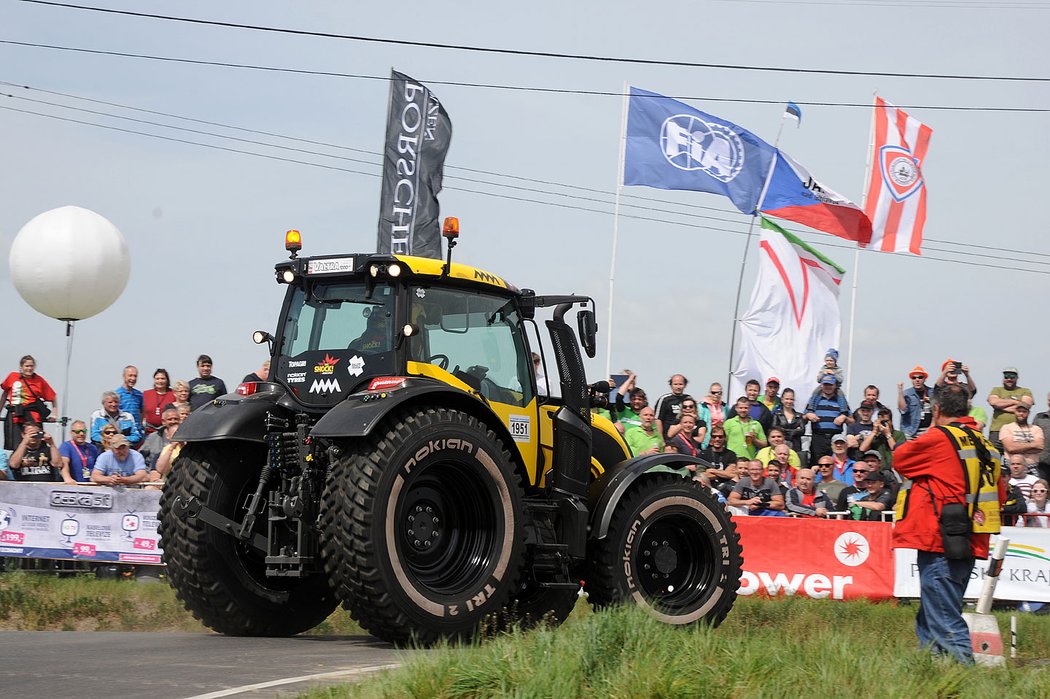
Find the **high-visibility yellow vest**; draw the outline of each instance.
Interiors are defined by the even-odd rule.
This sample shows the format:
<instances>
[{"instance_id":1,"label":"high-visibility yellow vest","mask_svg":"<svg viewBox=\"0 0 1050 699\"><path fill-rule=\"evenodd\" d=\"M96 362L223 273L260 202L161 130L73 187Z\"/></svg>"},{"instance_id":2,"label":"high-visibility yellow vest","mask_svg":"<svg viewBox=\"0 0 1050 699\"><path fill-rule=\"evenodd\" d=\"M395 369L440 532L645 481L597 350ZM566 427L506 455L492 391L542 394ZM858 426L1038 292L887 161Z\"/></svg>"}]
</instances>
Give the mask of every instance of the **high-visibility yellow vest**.
<instances>
[{"instance_id":1,"label":"high-visibility yellow vest","mask_svg":"<svg viewBox=\"0 0 1050 699\"><path fill-rule=\"evenodd\" d=\"M954 425L946 425L937 428L948 436L958 456L966 481L966 494L965 498L972 521L974 533L999 533L1001 528L999 489L1001 458L999 452L979 432L964 429ZM896 506L896 518L900 519L905 515L904 506L913 485L911 481L906 481L898 494ZM987 464L982 463L972 438L980 439L988 453L989 458Z\"/></svg>"}]
</instances>

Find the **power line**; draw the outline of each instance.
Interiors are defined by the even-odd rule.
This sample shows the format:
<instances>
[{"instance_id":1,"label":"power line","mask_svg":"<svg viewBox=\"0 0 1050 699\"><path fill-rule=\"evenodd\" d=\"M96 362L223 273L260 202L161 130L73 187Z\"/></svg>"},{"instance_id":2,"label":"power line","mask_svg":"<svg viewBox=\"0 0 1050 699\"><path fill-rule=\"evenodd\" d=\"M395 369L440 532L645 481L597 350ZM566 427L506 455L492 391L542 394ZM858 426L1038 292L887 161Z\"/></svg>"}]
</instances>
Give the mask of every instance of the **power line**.
<instances>
[{"instance_id":1,"label":"power line","mask_svg":"<svg viewBox=\"0 0 1050 699\"><path fill-rule=\"evenodd\" d=\"M196 65L326 77L331 77L389 82L391 77L330 71L290 68L252 64L225 62L83 48L0 39L0 44L117 57ZM425 84L534 93L616 97L621 99L626 95L621 91L611 91L540 87L427 79ZM1050 113L1050 108L939 105L899 104L898 109L968 112L1026 113ZM786 102L780 99L734 98L688 95L666 95L669 99L736 104L771 104L782 105ZM873 109L873 103L793 100L799 106Z\"/></svg>"},{"instance_id":2,"label":"power line","mask_svg":"<svg viewBox=\"0 0 1050 699\"><path fill-rule=\"evenodd\" d=\"M249 139L240 138L197 129L192 129L67 105L0 93L0 95L33 103L73 110L104 117L126 120L142 124L183 131L190 133L309 155L339 159L379 168L379 163L322 152L296 148ZM70 94L21 86L25 89L126 109L247 132L263 134L275 138L306 142L327 147L342 148L379 157L382 153L293 137L271 132L265 132L217 122L202 120L154 110L147 110L118 103L81 97ZM926 250L964 256L1015 261L1017 257L1006 257L984 253L973 253L958 249L960 246L1050 258L1050 254L1030 251L963 243L927 238L927 242L950 244L952 248L940 248L925 246ZM612 206L614 202L608 200L509 184L453 175L446 178L455 180L531 193L553 196ZM449 167L449 169L457 169L557 187L584 191L607 196L615 196L613 192L552 181L521 177L477 169ZM726 219L708 215L688 212L672 212L657 207L623 202L622 206L644 211L649 211L731 224L743 224L745 219ZM628 198L652 204L662 204L691 209L702 209L739 217L744 215L734 211L719 208L632 195L621 194L621 198ZM124 129L114 129L127 133L170 140L191 145L207 147L211 145L185 139L173 139L146 132ZM503 196L507 199L553 205L553 203L463 188L457 190L491 196ZM272 157L265 154L229 148L220 148L226 151L263 157ZM284 158L273 158L282 161L325 167L313 162ZM342 171L379 177L379 173L365 173L345 168L331 168ZM75 123L103 128L113 128L92 122L69 120ZM61 117L24 110L13 110L25 113L65 120ZM609 213L606 211L569 206L565 207L600 213ZM1029 264L1050 266L1050 262L1027 260ZM0 81L0 85L15 86L14 82ZM652 220L668 223L660 218Z\"/></svg>"},{"instance_id":3,"label":"power line","mask_svg":"<svg viewBox=\"0 0 1050 699\"><path fill-rule=\"evenodd\" d=\"M612 63L622 63L642 65L703 68L746 71L804 74L935 79L1025 82L1050 82L1050 78L1027 76L1003 76L866 71L834 69L816 69L651 59L535 51L405 40L295 29L155 14L56 2L49 0L18 0L26 3L116 15L208 26L321 38L488 54Z\"/></svg>"}]
</instances>

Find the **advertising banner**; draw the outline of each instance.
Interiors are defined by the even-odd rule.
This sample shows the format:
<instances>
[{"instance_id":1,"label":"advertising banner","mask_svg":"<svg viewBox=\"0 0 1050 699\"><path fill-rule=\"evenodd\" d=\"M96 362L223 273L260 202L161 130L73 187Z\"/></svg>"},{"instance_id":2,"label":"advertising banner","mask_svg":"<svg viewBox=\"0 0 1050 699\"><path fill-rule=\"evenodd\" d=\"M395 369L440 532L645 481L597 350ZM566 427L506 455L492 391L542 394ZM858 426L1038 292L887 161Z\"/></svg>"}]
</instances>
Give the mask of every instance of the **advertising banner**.
<instances>
[{"instance_id":1,"label":"advertising banner","mask_svg":"<svg viewBox=\"0 0 1050 699\"><path fill-rule=\"evenodd\" d=\"M765 594L770 597L800 595L816 599L888 599L893 597L894 573L890 544L892 525L879 522L793 518L744 517L733 517L740 534L744 561L739 595Z\"/></svg>"},{"instance_id":2,"label":"advertising banner","mask_svg":"<svg viewBox=\"0 0 1050 699\"><path fill-rule=\"evenodd\" d=\"M160 491L113 487L70 486L56 483L6 482L0 482L0 556L127 563L141 565L162 565L157 527Z\"/></svg>"},{"instance_id":3,"label":"advertising banner","mask_svg":"<svg viewBox=\"0 0 1050 699\"><path fill-rule=\"evenodd\" d=\"M1000 600L1050 602L1050 529L1038 528L1003 527L1001 536L1007 538L1010 542L993 598ZM918 598L920 591L915 549L897 549L895 553L895 577L894 594L898 597ZM983 585L983 578L988 564L988 560L978 560L973 568L965 595L969 599L978 599ZM992 536L991 545L993 550L998 537Z\"/></svg>"}]
</instances>

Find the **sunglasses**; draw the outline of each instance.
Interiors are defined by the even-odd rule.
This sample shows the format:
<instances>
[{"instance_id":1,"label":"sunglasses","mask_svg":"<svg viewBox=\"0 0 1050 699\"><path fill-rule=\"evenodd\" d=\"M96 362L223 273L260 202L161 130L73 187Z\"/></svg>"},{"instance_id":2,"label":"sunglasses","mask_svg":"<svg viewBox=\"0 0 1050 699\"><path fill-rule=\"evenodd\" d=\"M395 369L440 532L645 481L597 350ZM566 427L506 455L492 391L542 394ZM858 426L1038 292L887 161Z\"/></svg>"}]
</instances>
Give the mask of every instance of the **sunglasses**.
<instances>
[{"instance_id":1,"label":"sunglasses","mask_svg":"<svg viewBox=\"0 0 1050 699\"><path fill-rule=\"evenodd\" d=\"M820 468L830 468L834 466L834 464L832 463L819 463L818 466Z\"/></svg>"},{"instance_id":2,"label":"sunglasses","mask_svg":"<svg viewBox=\"0 0 1050 699\"><path fill-rule=\"evenodd\" d=\"M106 436L113 436L117 434L117 432L111 431L105 431L101 433Z\"/></svg>"},{"instance_id":3,"label":"sunglasses","mask_svg":"<svg viewBox=\"0 0 1050 699\"><path fill-rule=\"evenodd\" d=\"M711 391L711 395L722 395L723 392L721 391Z\"/></svg>"},{"instance_id":4,"label":"sunglasses","mask_svg":"<svg viewBox=\"0 0 1050 699\"><path fill-rule=\"evenodd\" d=\"M1004 373L1003 375L1005 379L1006 378L1016 379L1019 375L1012 373Z\"/></svg>"},{"instance_id":5,"label":"sunglasses","mask_svg":"<svg viewBox=\"0 0 1050 699\"><path fill-rule=\"evenodd\" d=\"M914 374L909 377L909 378L914 380L915 379L924 379L927 377L926 376L919 374Z\"/></svg>"},{"instance_id":6,"label":"sunglasses","mask_svg":"<svg viewBox=\"0 0 1050 699\"><path fill-rule=\"evenodd\" d=\"M871 473L872 471L865 469L858 469L854 468L854 473L865 473L863 474Z\"/></svg>"},{"instance_id":7,"label":"sunglasses","mask_svg":"<svg viewBox=\"0 0 1050 699\"><path fill-rule=\"evenodd\" d=\"M85 434L86 432L86 430L82 430L71 430L71 433L76 434Z\"/></svg>"}]
</instances>

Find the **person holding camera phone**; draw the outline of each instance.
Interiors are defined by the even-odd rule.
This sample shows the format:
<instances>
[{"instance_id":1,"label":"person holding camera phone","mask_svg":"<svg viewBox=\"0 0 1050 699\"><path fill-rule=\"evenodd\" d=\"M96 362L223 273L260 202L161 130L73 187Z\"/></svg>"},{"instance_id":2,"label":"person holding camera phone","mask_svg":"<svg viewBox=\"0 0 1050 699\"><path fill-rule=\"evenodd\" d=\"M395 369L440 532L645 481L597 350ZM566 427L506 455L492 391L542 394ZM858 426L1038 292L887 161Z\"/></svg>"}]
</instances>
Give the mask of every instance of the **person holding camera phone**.
<instances>
[{"instance_id":1,"label":"person holding camera phone","mask_svg":"<svg viewBox=\"0 0 1050 699\"><path fill-rule=\"evenodd\" d=\"M53 482L62 480L58 473L59 466L62 462L58 449L50 435L44 432L40 424L33 422L25 422L22 426L22 441L9 458L9 464L16 481Z\"/></svg>"},{"instance_id":2,"label":"person holding camera phone","mask_svg":"<svg viewBox=\"0 0 1050 699\"><path fill-rule=\"evenodd\" d=\"M19 361L19 371L10 373L0 385L0 405L7 404L7 413L4 433L6 449L15 449L22 439L21 426L27 422L53 422L52 413L58 410L56 393L43 377L35 373L36 361L31 355L24 355ZM46 402L51 402L51 410L46 406Z\"/></svg>"},{"instance_id":3,"label":"person holding camera phone","mask_svg":"<svg viewBox=\"0 0 1050 699\"><path fill-rule=\"evenodd\" d=\"M968 367L961 362L949 358L942 365L941 370L941 374L935 383L935 389L945 385L958 384L963 385L969 392L971 398L976 394L977 388ZM965 382L961 381L961 377L965 377Z\"/></svg>"},{"instance_id":4,"label":"person holding camera phone","mask_svg":"<svg viewBox=\"0 0 1050 699\"><path fill-rule=\"evenodd\" d=\"M887 468L891 468L893 463L893 452L908 439L903 432L894 428L892 421L892 412L887 408L880 408L873 424L873 429L861 439L858 449L861 454L874 450L879 452L882 464Z\"/></svg>"},{"instance_id":5,"label":"person holding camera phone","mask_svg":"<svg viewBox=\"0 0 1050 699\"><path fill-rule=\"evenodd\" d=\"M921 647L965 664L974 663L970 633L962 616L963 596L976 558L988 558L990 534L1000 532L1000 510L1007 497L1006 481L1001 477L1000 456L989 441L976 431L973 419L968 416L969 391L962 385L949 384L936 389L932 401L932 428L923 435L898 447L894 454L894 469L910 482L904 484L897 499L893 547L916 549L920 586L920 605L916 617L916 633Z\"/></svg>"}]
</instances>

